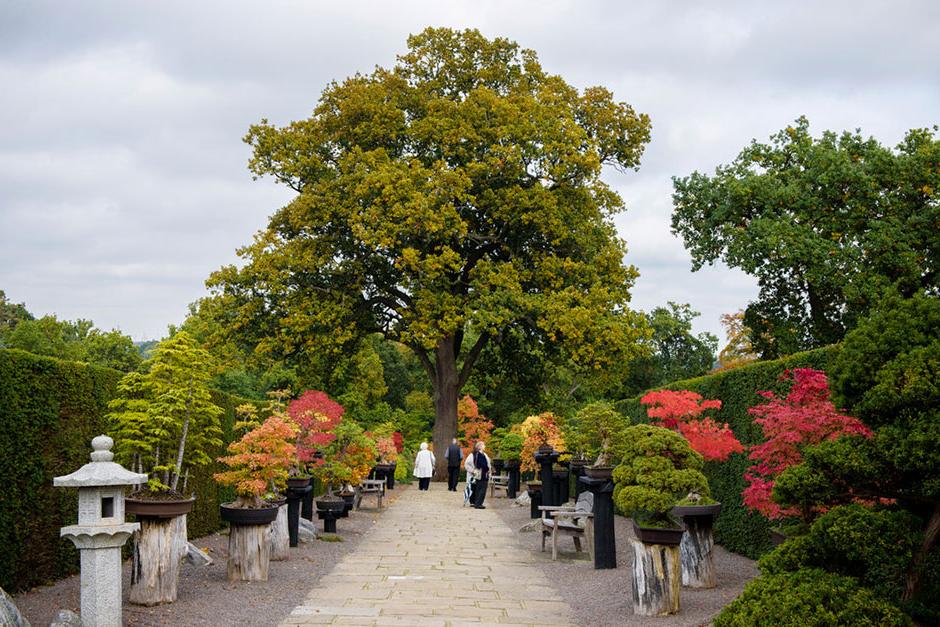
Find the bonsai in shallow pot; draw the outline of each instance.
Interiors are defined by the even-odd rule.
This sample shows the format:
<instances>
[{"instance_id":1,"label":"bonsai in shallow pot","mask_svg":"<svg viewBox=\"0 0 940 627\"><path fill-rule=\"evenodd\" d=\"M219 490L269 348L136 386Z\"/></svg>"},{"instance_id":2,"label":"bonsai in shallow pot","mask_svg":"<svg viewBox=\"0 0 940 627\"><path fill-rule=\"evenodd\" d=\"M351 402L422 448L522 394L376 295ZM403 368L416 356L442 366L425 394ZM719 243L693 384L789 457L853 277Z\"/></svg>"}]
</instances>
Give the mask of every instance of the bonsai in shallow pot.
<instances>
[{"instance_id":1,"label":"bonsai in shallow pot","mask_svg":"<svg viewBox=\"0 0 940 627\"><path fill-rule=\"evenodd\" d=\"M295 442L297 426L284 414L276 413L228 446L229 455L219 458L219 462L228 467L226 471L214 474L215 480L222 485L234 487L237 499L233 502L220 505L221 518L231 523L227 574L229 581L267 581L270 556L270 547L267 536L268 525L277 518L279 507L262 498L266 494L283 490L296 452Z\"/></svg>"},{"instance_id":2,"label":"bonsai in shallow pot","mask_svg":"<svg viewBox=\"0 0 940 627\"><path fill-rule=\"evenodd\" d=\"M323 463L313 469L314 475L325 485L330 496L319 497L317 506L322 509L329 506L321 506L321 502L334 501L344 495L354 494L353 490L370 472L377 456L377 452L374 441L365 435L361 427L349 418L343 418L334 430L335 439L323 450Z\"/></svg>"},{"instance_id":3,"label":"bonsai in shallow pot","mask_svg":"<svg viewBox=\"0 0 940 627\"><path fill-rule=\"evenodd\" d=\"M208 464L211 460L210 451L222 445L219 418L224 411L212 402L208 383L211 377L212 359L187 333L180 331L171 338L160 343L153 357L142 364L142 372L127 373L119 382L117 396L110 402L108 418L116 445L115 450L117 461L149 477L147 484L139 487L125 501L126 512L136 514L142 530L135 535L134 558L129 599L134 604L151 605L175 601L181 555L178 547L187 545L186 515L192 508L195 496L186 493L190 469Z\"/></svg>"},{"instance_id":4,"label":"bonsai in shallow pot","mask_svg":"<svg viewBox=\"0 0 940 627\"><path fill-rule=\"evenodd\" d=\"M701 471L704 459L690 447L687 440L673 430L651 425L634 425L623 431L623 461L614 471L614 500L621 510L632 515L637 540L633 541L634 554L633 573L634 581L647 583L643 586L633 586L634 613L642 615L664 615L678 613L681 572L679 547L684 528L671 512L677 501L692 492L705 496L709 495L707 480Z\"/></svg>"},{"instance_id":5,"label":"bonsai in shallow pot","mask_svg":"<svg viewBox=\"0 0 940 627\"><path fill-rule=\"evenodd\" d=\"M614 410L611 404L604 402L595 402L585 406L577 413L572 421L571 433L568 437L578 457L593 459L593 463L584 465L584 473L591 478L600 479L608 479L612 477L613 465L619 456L615 451L622 436L625 419Z\"/></svg>"}]
</instances>

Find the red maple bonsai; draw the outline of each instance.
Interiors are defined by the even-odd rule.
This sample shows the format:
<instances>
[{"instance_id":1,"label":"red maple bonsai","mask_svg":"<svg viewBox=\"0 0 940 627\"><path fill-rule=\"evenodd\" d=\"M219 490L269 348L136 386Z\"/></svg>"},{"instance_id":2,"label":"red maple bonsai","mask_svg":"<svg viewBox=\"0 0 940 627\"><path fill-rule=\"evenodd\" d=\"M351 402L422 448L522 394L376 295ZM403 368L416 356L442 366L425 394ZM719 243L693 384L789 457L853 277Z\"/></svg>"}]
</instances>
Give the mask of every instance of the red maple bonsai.
<instances>
[{"instance_id":1,"label":"red maple bonsai","mask_svg":"<svg viewBox=\"0 0 940 627\"><path fill-rule=\"evenodd\" d=\"M655 424L679 432L686 438L693 449L704 457L705 461L725 461L732 453L743 452L743 447L730 429L727 423L721 424L710 417L700 418L707 410L721 408L721 400L704 400L702 396L689 390L656 390L647 394L641 399L641 403L648 406L647 415L658 420Z\"/></svg>"},{"instance_id":2,"label":"red maple bonsai","mask_svg":"<svg viewBox=\"0 0 940 627\"><path fill-rule=\"evenodd\" d=\"M324 392L316 390L307 390L301 396L290 403L287 409L288 415L298 427L296 442L297 460L301 468L314 467L323 463L323 459L316 456L316 452L321 452L336 438L335 431L345 412L343 406L333 400Z\"/></svg>"},{"instance_id":3,"label":"red maple bonsai","mask_svg":"<svg viewBox=\"0 0 940 627\"><path fill-rule=\"evenodd\" d=\"M846 435L870 438L873 432L860 421L838 411L830 399L830 390L825 372L805 368L785 371L780 380L792 380L791 389L785 398L779 398L771 391L759 391L760 395L770 399L769 403L752 407L747 411L756 418L754 422L761 426L766 441L751 448L749 458L757 462L748 469L744 475L749 484L742 493L744 505L770 519L777 519L801 514L806 520L811 512L802 512L795 508L783 508L772 500L772 494L775 478L785 470L802 462L803 448Z\"/></svg>"}]
</instances>

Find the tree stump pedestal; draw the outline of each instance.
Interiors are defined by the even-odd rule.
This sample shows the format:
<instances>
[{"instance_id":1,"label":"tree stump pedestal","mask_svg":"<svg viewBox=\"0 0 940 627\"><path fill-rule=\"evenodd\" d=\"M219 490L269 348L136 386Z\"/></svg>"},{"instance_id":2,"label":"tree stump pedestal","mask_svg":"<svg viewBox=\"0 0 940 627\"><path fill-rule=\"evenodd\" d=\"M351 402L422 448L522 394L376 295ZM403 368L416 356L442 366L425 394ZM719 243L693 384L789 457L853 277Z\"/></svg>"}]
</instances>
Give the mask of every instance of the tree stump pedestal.
<instances>
[{"instance_id":1,"label":"tree stump pedestal","mask_svg":"<svg viewBox=\"0 0 940 627\"><path fill-rule=\"evenodd\" d=\"M673 514L682 517L686 530L680 543L681 574L682 586L693 588L713 588L718 584L713 561L713 549L714 545L713 530L714 519L720 511L721 504L705 506L682 506L673 508Z\"/></svg>"},{"instance_id":2,"label":"tree stump pedestal","mask_svg":"<svg viewBox=\"0 0 940 627\"><path fill-rule=\"evenodd\" d=\"M633 611L635 615L652 616L663 616L678 613L680 606L680 583L681 579L680 550L678 545L668 544L650 544L634 538L630 540L634 554L632 577Z\"/></svg>"},{"instance_id":3,"label":"tree stump pedestal","mask_svg":"<svg viewBox=\"0 0 940 627\"><path fill-rule=\"evenodd\" d=\"M279 505L277 517L274 522L270 523L268 530L268 537L270 545L270 560L275 561L283 561L289 558L290 539L288 515L288 504Z\"/></svg>"},{"instance_id":4,"label":"tree stump pedestal","mask_svg":"<svg viewBox=\"0 0 940 627\"><path fill-rule=\"evenodd\" d=\"M148 606L174 602L177 598L177 593L181 559L187 552L188 543L186 514L169 517L159 517L139 516L140 530L134 535L133 559L129 597L129 601L134 604Z\"/></svg>"},{"instance_id":5,"label":"tree stump pedestal","mask_svg":"<svg viewBox=\"0 0 940 627\"><path fill-rule=\"evenodd\" d=\"M229 581L267 581L271 554L267 534L270 523L262 525L232 525L230 529L228 550L229 554L227 565L227 577Z\"/></svg>"}]
</instances>

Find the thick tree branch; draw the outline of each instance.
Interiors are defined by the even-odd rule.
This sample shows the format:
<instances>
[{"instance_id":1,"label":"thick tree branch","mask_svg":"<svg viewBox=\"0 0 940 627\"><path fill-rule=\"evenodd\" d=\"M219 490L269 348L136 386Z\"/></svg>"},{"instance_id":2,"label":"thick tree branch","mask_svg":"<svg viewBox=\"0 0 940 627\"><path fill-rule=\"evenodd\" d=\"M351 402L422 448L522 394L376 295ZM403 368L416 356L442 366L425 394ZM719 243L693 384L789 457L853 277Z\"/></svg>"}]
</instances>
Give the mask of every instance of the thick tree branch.
<instances>
[{"instance_id":1,"label":"thick tree branch","mask_svg":"<svg viewBox=\"0 0 940 627\"><path fill-rule=\"evenodd\" d=\"M436 388L438 380L437 371L424 348L411 344L406 345L412 350L424 367L428 374L434 388Z\"/></svg>"},{"instance_id":2,"label":"thick tree branch","mask_svg":"<svg viewBox=\"0 0 940 627\"><path fill-rule=\"evenodd\" d=\"M462 389L468 380L474 365L479 356L489 339L490 335L484 331L479 337L474 345L465 357L463 364L458 377L458 390Z\"/></svg>"}]
</instances>

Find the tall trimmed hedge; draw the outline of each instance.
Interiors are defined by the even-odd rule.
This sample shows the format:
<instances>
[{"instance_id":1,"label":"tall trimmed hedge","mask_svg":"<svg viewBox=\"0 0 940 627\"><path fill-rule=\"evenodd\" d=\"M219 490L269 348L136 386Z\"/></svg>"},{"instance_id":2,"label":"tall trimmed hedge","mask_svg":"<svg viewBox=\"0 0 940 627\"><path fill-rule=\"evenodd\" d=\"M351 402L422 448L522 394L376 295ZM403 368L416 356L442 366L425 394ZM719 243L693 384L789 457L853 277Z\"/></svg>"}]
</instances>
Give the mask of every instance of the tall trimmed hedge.
<instances>
[{"instance_id":1,"label":"tall trimmed hedge","mask_svg":"<svg viewBox=\"0 0 940 627\"><path fill-rule=\"evenodd\" d=\"M763 441L761 430L746 409L765 401L756 391L769 389L784 394L788 389L788 383L779 381L781 374L788 369L806 367L827 371L839 349L838 344L785 357L778 360L759 362L715 374L671 383L662 388L673 390L692 390L707 399L721 399L722 407L716 418L721 422L727 422L737 437L746 447ZM726 462L707 462L704 472L708 478L713 497L724 505L715 527L716 540L728 549L755 559L772 548L769 530L771 525L766 518L743 508L741 493L746 486L743 473L751 465L746 452L734 455ZM616 405L618 411L634 423L647 422L646 412L638 397L619 401Z\"/></svg>"},{"instance_id":2,"label":"tall trimmed hedge","mask_svg":"<svg viewBox=\"0 0 940 627\"><path fill-rule=\"evenodd\" d=\"M78 570L78 555L71 542L59 537L59 528L76 522L77 512L76 490L52 487L53 477L71 473L89 461L91 438L108 431L105 419L108 402L113 396L122 373L115 370L39 356L15 349L0 349L0 548L0 587L15 592L60 578ZM200 469L190 478L188 491L194 491L198 497L193 511L187 519L190 537L205 535L222 527L217 505L228 495L211 480L212 466ZM213 400L225 410L222 420L224 442L231 441L235 408L242 400L221 392L213 392ZM221 453L220 449L209 453L215 458Z\"/></svg>"}]
</instances>

